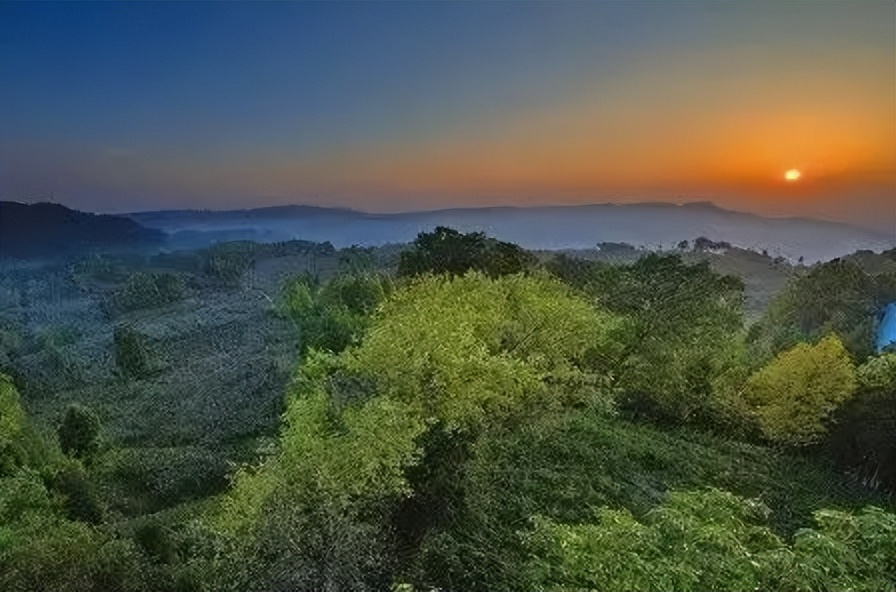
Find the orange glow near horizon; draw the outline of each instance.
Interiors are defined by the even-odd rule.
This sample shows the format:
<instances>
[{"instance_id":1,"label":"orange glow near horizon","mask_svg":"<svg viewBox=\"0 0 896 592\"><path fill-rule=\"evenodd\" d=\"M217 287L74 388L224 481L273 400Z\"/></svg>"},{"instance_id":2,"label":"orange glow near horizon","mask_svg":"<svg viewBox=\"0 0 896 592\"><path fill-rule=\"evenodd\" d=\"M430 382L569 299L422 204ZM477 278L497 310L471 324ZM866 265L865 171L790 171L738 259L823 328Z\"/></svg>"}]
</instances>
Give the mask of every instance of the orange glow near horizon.
<instances>
[{"instance_id":1,"label":"orange glow near horizon","mask_svg":"<svg viewBox=\"0 0 896 592\"><path fill-rule=\"evenodd\" d=\"M859 18L852 5L788 3L683 3L677 29L648 19L636 26L644 38L631 44L627 35L585 35L604 20L577 17L569 23L579 34L544 36L536 52L529 31L520 29L504 42L484 34L479 45L453 44L454 34L417 56L416 43L380 46L383 56L363 50L332 53L333 68L315 67L302 74L303 59L284 59L278 43L250 60L239 46L236 60L214 60L221 74L184 92L160 85L167 109L143 109L137 100L121 101L115 118L98 111L105 101L84 99L74 111L68 99L34 112L33 130L0 141L0 194L9 197L66 193L128 212L128 199L158 207L241 207L293 203L348 207L377 212L473 206L652 201L712 201L721 206L762 214L817 215L875 222L893 216L896 187L896 85L891 8L862 3L869 14ZM57 137L44 135L58 113L70 119L69 131ZM633 19L646 10L672 11L670 2L631 7ZM563 5L565 10L602 10L605 3ZM109 69L109 88L119 88L118 60ZM200 67L190 65L176 80L191 80ZM244 58L261 69L229 68ZM33 96L57 102L40 87ZM612 22L623 2L604 15Z\"/></svg>"}]
</instances>

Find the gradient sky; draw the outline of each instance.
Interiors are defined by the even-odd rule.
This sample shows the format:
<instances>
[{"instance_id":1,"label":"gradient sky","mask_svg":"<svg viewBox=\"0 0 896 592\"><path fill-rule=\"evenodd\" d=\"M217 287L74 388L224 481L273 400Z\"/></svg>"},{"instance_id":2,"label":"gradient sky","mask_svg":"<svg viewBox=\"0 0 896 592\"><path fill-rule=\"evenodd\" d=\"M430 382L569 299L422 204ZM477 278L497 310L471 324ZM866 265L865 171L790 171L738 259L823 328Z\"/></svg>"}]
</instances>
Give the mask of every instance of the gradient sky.
<instances>
[{"instance_id":1,"label":"gradient sky","mask_svg":"<svg viewBox=\"0 0 896 592\"><path fill-rule=\"evenodd\" d=\"M0 3L0 198L27 201L52 199L80 209L116 212L177 207L224 208L293 203L347 206L376 212L472 205L712 200L725 207L774 215L807 215L896 229L896 3L840 2L352 3ZM794 184L782 180L786 169L799 168L804 176Z\"/></svg>"}]
</instances>

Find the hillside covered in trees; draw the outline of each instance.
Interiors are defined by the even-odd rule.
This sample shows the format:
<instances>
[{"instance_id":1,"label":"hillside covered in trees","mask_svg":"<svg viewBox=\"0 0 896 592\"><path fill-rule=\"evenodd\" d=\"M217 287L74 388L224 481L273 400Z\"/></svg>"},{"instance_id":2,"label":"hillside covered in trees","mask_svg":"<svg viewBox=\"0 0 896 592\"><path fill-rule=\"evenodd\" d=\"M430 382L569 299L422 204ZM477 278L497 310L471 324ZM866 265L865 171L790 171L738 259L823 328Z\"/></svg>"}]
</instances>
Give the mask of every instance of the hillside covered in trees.
<instances>
[{"instance_id":1,"label":"hillside covered in trees","mask_svg":"<svg viewBox=\"0 0 896 592\"><path fill-rule=\"evenodd\" d=\"M873 352L874 313L896 297L896 252L864 253L806 267L752 253L689 248L655 252L619 248L587 253L531 252L484 235L439 227L404 247L336 249L315 243L232 243L147 257L90 255L42 268L4 268L0 292L0 590L216 590L574 591L682 590L891 591L896 579L896 352Z\"/></svg>"}]
</instances>

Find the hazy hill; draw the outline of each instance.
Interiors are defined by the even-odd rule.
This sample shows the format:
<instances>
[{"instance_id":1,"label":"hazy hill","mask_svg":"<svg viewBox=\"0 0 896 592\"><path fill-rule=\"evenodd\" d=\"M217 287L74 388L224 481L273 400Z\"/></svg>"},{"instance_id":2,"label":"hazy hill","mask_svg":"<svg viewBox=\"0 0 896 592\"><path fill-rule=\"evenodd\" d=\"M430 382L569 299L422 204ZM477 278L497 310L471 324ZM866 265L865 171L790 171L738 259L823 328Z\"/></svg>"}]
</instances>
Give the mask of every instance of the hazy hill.
<instances>
[{"instance_id":1,"label":"hazy hill","mask_svg":"<svg viewBox=\"0 0 896 592\"><path fill-rule=\"evenodd\" d=\"M90 214L70 209L58 204L47 203L27 204L2 200L0 204L0 257L20 258L56 255L72 252L82 248L97 247L110 248L141 245L160 241L164 237L160 231L146 228L126 217Z\"/></svg>"},{"instance_id":2,"label":"hazy hill","mask_svg":"<svg viewBox=\"0 0 896 592\"><path fill-rule=\"evenodd\" d=\"M896 246L896 236L840 223L798 218L771 218L723 209L709 203L671 204L645 203L625 205L607 204L521 208L508 207L455 209L394 214L373 214L351 210L300 206L290 206L219 212L184 210L135 213L128 215L140 224L170 232L172 241L179 246L198 246L209 241L244 239L260 241L278 241L296 238L320 242L328 241L338 248L354 244L373 245L410 241L420 232L442 224L466 232L479 230L501 240L513 242L530 249L588 249L601 242L624 242L649 248L670 247L680 241L703 236L738 246L794 259L803 256L807 262L830 259L862 249L878 251Z\"/></svg>"}]
</instances>

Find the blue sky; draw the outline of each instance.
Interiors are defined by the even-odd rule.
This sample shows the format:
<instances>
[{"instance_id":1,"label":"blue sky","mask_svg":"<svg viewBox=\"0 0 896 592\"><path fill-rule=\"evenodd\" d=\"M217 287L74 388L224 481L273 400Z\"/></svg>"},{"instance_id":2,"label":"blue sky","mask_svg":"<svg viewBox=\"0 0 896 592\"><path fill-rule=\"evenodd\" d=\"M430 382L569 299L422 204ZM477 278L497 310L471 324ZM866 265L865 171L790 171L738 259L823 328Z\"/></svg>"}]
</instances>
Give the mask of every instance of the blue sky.
<instances>
[{"instance_id":1,"label":"blue sky","mask_svg":"<svg viewBox=\"0 0 896 592\"><path fill-rule=\"evenodd\" d=\"M892 2L781 2L273 3L30 3L0 2L0 168L0 196L5 199L53 198L89 210L122 211L160 207L239 207L295 202L386 210L502 203L574 203L620 196L634 200L692 193L731 207L762 212L876 219L887 214L896 181L893 104L896 99L896 9ZM807 170L799 188L780 183L783 171L796 166ZM847 207L844 194L862 202Z\"/></svg>"}]
</instances>

